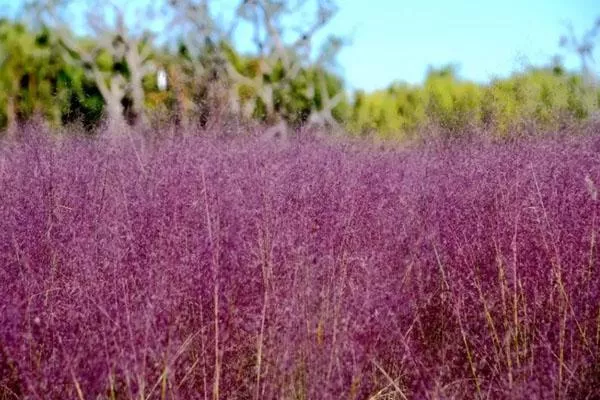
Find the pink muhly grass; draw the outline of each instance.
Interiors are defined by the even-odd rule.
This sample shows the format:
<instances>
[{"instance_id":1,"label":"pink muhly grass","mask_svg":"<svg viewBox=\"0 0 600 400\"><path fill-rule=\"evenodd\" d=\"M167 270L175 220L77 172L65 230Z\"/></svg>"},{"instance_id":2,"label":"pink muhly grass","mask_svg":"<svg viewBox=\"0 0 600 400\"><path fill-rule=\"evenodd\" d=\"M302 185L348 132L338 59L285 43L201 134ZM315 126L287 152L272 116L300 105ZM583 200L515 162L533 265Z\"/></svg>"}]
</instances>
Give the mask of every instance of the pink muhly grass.
<instances>
[{"instance_id":1,"label":"pink muhly grass","mask_svg":"<svg viewBox=\"0 0 600 400\"><path fill-rule=\"evenodd\" d=\"M25 142L3 143L0 149L0 398L274 399L493 398L592 398L600 395L600 281L598 266L598 227L600 167L596 136L495 144L474 143L407 150L382 150L308 140L281 143L255 139L215 139L184 137L143 144L136 136L108 140L77 137L58 140L33 134Z\"/></svg>"}]
</instances>

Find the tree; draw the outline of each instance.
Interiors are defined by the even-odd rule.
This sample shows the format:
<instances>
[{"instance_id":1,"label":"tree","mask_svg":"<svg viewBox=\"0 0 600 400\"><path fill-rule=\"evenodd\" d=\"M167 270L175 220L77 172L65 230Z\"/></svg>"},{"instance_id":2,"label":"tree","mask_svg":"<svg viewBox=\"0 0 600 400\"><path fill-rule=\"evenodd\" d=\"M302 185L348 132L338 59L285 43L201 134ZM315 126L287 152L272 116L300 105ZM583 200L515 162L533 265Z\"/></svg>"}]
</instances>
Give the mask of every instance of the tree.
<instances>
[{"instance_id":1,"label":"tree","mask_svg":"<svg viewBox=\"0 0 600 400\"><path fill-rule=\"evenodd\" d=\"M65 59L83 69L88 77L94 81L103 98L111 132L118 132L126 125L125 104L130 103L129 121L133 123L143 123L146 119L144 103L145 95L143 87L143 76L153 72L155 67L152 61L152 42L155 35L144 26L129 26L126 21L128 7L113 2L97 1L85 13L86 26L90 27L85 40L77 40L67 26L71 2L67 0L45 1L36 0L30 4L30 8L35 11L39 21L53 29L59 37Z\"/></svg>"},{"instance_id":2,"label":"tree","mask_svg":"<svg viewBox=\"0 0 600 400\"><path fill-rule=\"evenodd\" d=\"M52 123L60 123L62 110L65 105L63 101L69 89L61 86L58 77L67 75L66 65L60 59L57 49L52 43L52 33L43 29L35 33L27 29L24 24L0 19L0 102L2 106L2 124L9 136L15 135L17 121L24 121L36 115L43 116Z\"/></svg>"},{"instance_id":3,"label":"tree","mask_svg":"<svg viewBox=\"0 0 600 400\"><path fill-rule=\"evenodd\" d=\"M424 85L424 95L426 99L426 113L429 118L450 134L459 136L468 133L469 128L479 124L481 120L481 87L473 83L460 80L457 76L457 65L448 65L438 69L430 68Z\"/></svg>"},{"instance_id":4,"label":"tree","mask_svg":"<svg viewBox=\"0 0 600 400\"><path fill-rule=\"evenodd\" d=\"M568 24L567 27L568 33L564 35L560 38L560 46L577 54L580 60L582 74L586 83L592 85L595 81L594 77L589 67L590 62L594 63L593 53L597 39L600 34L600 17L598 17L592 27L586 31L581 38L578 38L575 33L572 24Z\"/></svg>"},{"instance_id":5,"label":"tree","mask_svg":"<svg viewBox=\"0 0 600 400\"><path fill-rule=\"evenodd\" d=\"M25 52L30 49L33 41L32 37L26 33L23 25L14 25L4 19L0 23L0 69L1 73L0 78L1 99L4 113L6 132L8 136L14 136L16 130L17 110L17 102L19 101L21 81L25 72L28 56Z\"/></svg>"},{"instance_id":6,"label":"tree","mask_svg":"<svg viewBox=\"0 0 600 400\"><path fill-rule=\"evenodd\" d=\"M338 37L330 37L320 51L313 53L312 44L314 36L324 28L335 14L337 9L333 2L325 0L314 2L308 1L242 0L237 7L233 20L228 24L216 20L207 0L171 0L170 4L175 11L177 26L186 33L186 43L193 52L200 54L208 49L213 56L196 65L201 75L207 70L214 71L213 77L222 82L228 90L229 106L245 117L255 116L269 123L277 123L283 120L288 123L297 124L308 122L335 125L334 109L345 99L341 85L331 85L331 78L326 71L332 65L336 55L344 42ZM242 25L251 30L254 49L251 54L243 56L234 51L231 45L235 33ZM298 16L310 10L314 11L310 20L298 20ZM299 108L304 109L300 117L291 113ZM309 112L304 112L306 107L297 107L301 103L308 106Z\"/></svg>"}]
</instances>

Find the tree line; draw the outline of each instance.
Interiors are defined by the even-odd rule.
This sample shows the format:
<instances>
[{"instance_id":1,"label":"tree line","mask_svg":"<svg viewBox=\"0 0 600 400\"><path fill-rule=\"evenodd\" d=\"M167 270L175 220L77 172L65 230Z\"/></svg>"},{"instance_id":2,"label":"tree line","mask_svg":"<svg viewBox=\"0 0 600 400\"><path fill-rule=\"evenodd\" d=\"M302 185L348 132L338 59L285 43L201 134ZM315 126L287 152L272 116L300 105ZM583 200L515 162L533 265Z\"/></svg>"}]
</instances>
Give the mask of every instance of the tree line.
<instances>
[{"instance_id":1,"label":"tree line","mask_svg":"<svg viewBox=\"0 0 600 400\"><path fill-rule=\"evenodd\" d=\"M423 84L394 83L380 91L348 93L336 67L336 55L345 44L345 37L330 35L315 49L316 36L322 33L338 10L334 1L241 0L228 22L217 16L209 0L168 0L133 9L125 3L97 2L84 11L67 0L35 0L25 4L22 19L0 19L0 129L7 135L14 135L19 124L38 117L55 127L78 123L90 129L106 122L113 131L128 126L171 124L184 127L230 118L295 127L310 125L342 130L355 135L376 134L386 137L409 138L418 134L423 126L434 123L450 134L460 135L474 129L491 129L500 135L528 128L558 129L566 123L586 120L600 112L600 91L588 63L600 28L600 20L580 39L571 32L560 40L562 46L577 53L582 61L581 71L569 72L557 61L484 84L462 80L453 65L430 69ZM250 37L251 49L236 49L235 37L241 33ZM76 14L82 17L83 32L74 32L73 21Z\"/></svg>"}]
</instances>

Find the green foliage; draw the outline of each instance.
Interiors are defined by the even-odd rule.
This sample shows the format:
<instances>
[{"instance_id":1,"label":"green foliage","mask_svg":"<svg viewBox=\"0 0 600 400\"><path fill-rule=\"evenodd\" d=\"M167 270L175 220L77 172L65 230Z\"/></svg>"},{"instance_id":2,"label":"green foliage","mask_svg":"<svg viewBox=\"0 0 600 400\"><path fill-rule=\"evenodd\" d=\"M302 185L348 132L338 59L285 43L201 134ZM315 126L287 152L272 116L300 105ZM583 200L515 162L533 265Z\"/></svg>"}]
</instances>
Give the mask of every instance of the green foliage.
<instances>
[{"instance_id":1,"label":"green foliage","mask_svg":"<svg viewBox=\"0 0 600 400\"><path fill-rule=\"evenodd\" d=\"M37 40L36 36L28 32L24 25L12 23L6 20L1 20L0 25L0 99L3 113L1 120L3 126L14 123L18 119L26 119L33 116L35 110L46 110L49 117L54 113L41 104L51 105L48 96L51 89L44 80L52 75L52 65L50 61L51 55L43 37Z\"/></svg>"},{"instance_id":2,"label":"green foliage","mask_svg":"<svg viewBox=\"0 0 600 400\"><path fill-rule=\"evenodd\" d=\"M367 94L359 91L355 96L351 117L348 125L350 130L358 134L376 131L381 137L408 138L418 128L429 122L437 123L451 135L460 136L475 127L490 128L499 135L511 134L525 125L533 123L537 128L547 131L557 129L567 121L583 121L600 105L600 91L585 86L581 75L566 73L559 65L549 68L532 69L505 79L497 79L487 85L480 85L458 79L453 67L447 67L437 70L430 70L426 80L422 86L410 86L403 84L393 84L387 89Z\"/></svg>"},{"instance_id":3,"label":"green foliage","mask_svg":"<svg viewBox=\"0 0 600 400\"><path fill-rule=\"evenodd\" d=\"M483 106L484 121L495 126L500 133L507 133L512 129L517 129L522 122L533 121L540 129L555 129L566 120L584 120L597 106L594 101L594 90L585 87L580 76L565 73L555 68L544 68L531 70L504 80L499 80L491 84L486 90L485 100Z\"/></svg>"},{"instance_id":4,"label":"green foliage","mask_svg":"<svg viewBox=\"0 0 600 400\"><path fill-rule=\"evenodd\" d=\"M481 118L482 88L474 83L461 81L456 78L455 68L451 67L445 67L439 70L430 70L424 86L424 97L426 100L426 113L430 119L449 131L455 134L459 134L471 125L480 123Z\"/></svg>"},{"instance_id":5,"label":"green foliage","mask_svg":"<svg viewBox=\"0 0 600 400\"><path fill-rule=\"evenodd\" d=\"M439 70L431 70L423 86L409 86L405 84L394 84L385 90L381 90L369 95L359 92L355 98L352 120L349 125L352 131L360 133L375 131L386 137L404 138L411 135L417 128L430 121L438 124L452 132L459 132L474 123L478 123L481 119L481 108L483 93L483 89L473 83L460 81L456 78L454 70L450 67L446 67Z\"/></svg>"},{"instance_id":6,"label":"green foliage","mask_svg":"<svg viewBox=\"0 0 600 400\"><path fill-rule=\"evenodd\" d=\"M267 61L258 57L239 55L232 47L225 47L225 54L235 73L242 77L237 79L235 87L238 99L243 106L250 108L252 117L267 122L278 116L294 127L305 123L313 110L322 110L326 105L326 100L344 92L343 82L339 77L323 68L316 66L299 68L295 71L287 71L280 59L273 65L268 65ZM350 114L350 105L345 97L332 108L332 116L339 122L346 121Z\"/></svg>"},{"instance_id":7,"label":"green foliage","mask_svg":"<svg viewBox=\"0 0 600 400\"><path fill-rule=\"evenodd\" d=\"M325 66L310 65L300 62L301 55L290 52L293 67L286 68L282 60L240 54L229 42L208 43L199 51L194 52L182 43L174 51L152 49L152 58L170 71L167 91L158 90L155 74L148 74L143 79L145 106L149 112L166 111L166 115L184 114L188 117L206 113L216 99L210 85L219 83L228 97L227 105L236 104L239 115L269 123L282 119L292 126L305 124L316 113L325 110L354 135L375 134L384 138L405 139L413 137L427 124L434 123L450 136L461 136L475 128L482 128L500 135L512 135L525 127L532 126L541 131L559 130L566 122L583 121L600 109L600 89L591 87L582 74L569 73L560 64L530 69L507 78L497 79L488 84L479 84L460 79L453 65L430 69L422 86L394 83L385 89L367 93L358 90L351 99L346 94L343 80ZM39 115L56 125L80 121L90 128L100 120L105 107L103 97L78 54L67 53L52 30L42 29L34 32L21 23L0 19L0 130ZM119 72L126 77L130 72L126 63L113 57L106 51L98 51L92 59L100 72ZM94 48L96 38L75 39L81 48ZM149 46L145 41L139 46Z\"/></svg>"},{"instance_id":8,"label":"green foliage","mask_svg":"<svg viewBox=\"0 0 600 400\"><path fill-rule=\"evenodd\" d=\"M414 87L403 84L393 84L390 88L369 94L359 91L355 96L349 127L350 131L361 135L375 131L387 138L402 138L409 134L425 120L425 104L422 91L418 87Z\"/></svg>"},{"instance_id":9,"label":"green foliage","mask_svg":"<svg viewBox=\"0 0 600 400\"><path fill-rule=\"evenodd\" d=\"M76 120L80 120L86 123L97 121L102 111L101 100L97 88L85 79L83 71L66 63L51 31L45 29L35 32L28 30L23 24L2 20L0 24L0 129L6 128L11 124L27 120L37 115L41 116L55 126Z\"/></svg>"}]
</instances>

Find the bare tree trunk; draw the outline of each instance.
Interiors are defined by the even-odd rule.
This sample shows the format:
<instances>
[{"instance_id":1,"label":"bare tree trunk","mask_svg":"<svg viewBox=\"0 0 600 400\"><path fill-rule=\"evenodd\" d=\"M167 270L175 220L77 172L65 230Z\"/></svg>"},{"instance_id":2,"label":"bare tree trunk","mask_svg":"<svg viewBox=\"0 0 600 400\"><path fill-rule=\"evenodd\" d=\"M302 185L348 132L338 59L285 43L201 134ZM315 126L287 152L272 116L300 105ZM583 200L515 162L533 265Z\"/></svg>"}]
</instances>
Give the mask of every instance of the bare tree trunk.
<instances>
[{"instance_id":1,"label":"bare tree trunk","mask_svg":"<svg viewBox=\"0 0 600 400\"><path fill-rule=\"evenodd\" d=\"M123 107L119 101L115 99L108 99L106 104L106 108L107 128L111 135L119 136L124 133L124 129L126 128L127 124L123 114Z\"/></svg>"},{"instance_id":2,"label":"bare tree trunk","mask_svg":"<svg viewBox=\"0 0 600 400\"><path fill-rule=\"evenodd\" d=\"M125 95L125 83L123 78L119 75L111 77L108 84L103 74L94 66L92 69L96 84L104 99L105 103L106 117L108 122L107 127L111 135L121 135L127 125L124 114L124 108L121 102Z\"/></svg>"},{"instance_id":3,"label":"bare tree trunk","mask_svg":"<svg viewBox=\"0 0 600 400\"><path fill-rule=\"evenodd\" d=\"M145 125L147 124L147 116L145 112L144 101L145 96L144 91L142 85L142 76L138 76L137 70L134 69L132 72L131 92L133 105L133 111L135 115L135 123L136 125L140 124Z\"/></svg>"},{"instance_id":4,"label":"bare tree trunk","mask_svg":"<svg viewBox=\"0 0 600 400\"><path fill-rule=\"evenodd\" d=\"M140 49L138 40L132 38L127 41L126 45L127 49L125 55L126 60L130 71L130 86L133 105L132 106L135 118L135 125L147 125L148 120L145 111L145 94L143 86L143 79L145 74L152 72L154 66L147 59L147 53ZM122 35L127 35L124 26Z\"/></svg>"}]
</instances>

